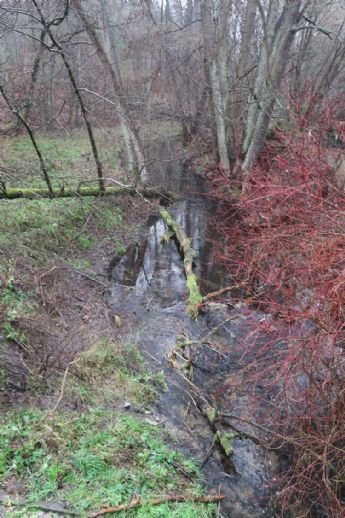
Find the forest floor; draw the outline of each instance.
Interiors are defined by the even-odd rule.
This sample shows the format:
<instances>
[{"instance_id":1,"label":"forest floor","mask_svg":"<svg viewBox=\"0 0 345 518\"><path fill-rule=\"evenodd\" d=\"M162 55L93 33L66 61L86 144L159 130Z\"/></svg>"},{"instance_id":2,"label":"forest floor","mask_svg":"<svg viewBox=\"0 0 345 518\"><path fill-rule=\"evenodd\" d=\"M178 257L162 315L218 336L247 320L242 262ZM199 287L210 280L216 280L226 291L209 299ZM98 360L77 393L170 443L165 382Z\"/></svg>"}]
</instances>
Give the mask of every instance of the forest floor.
<instances>
[{"instance_id":1,"label":"forest floor","mask_svg":"<svg viewBox=\"0 0 345 518\"><path fill-rule=\"evenodd\" d=\"M165 385L163 373L154 371L135 346L118 340L121 320L108 309L107 298L110 267L139 236L148 218L158 208L139 197L123 196L105 199L21 200L0 201L0 431L0 516L33 516L50 515L48 502L55 502L50 513L71 511L83 517L105 506L129 503L139 492L144 502L160 495L201 495L201 472L196 463L181 454L176 440L155 421L151 407ZM56 176L57 186L72 180L76 184L93 170L79 135L75 140L49 136L41 140ZM39 184L35 162L24 136L7 141L2 150L2 163L6 163L14 183ZM144 505L135 510L118 513L125 516L198 517L213 515L215 507L192 502L164 503L158 506ZM115 162L109 166L109 175L121 177ZM78 172L74 177L67 172L71 166Z\"/></svg>"}]
</instances>

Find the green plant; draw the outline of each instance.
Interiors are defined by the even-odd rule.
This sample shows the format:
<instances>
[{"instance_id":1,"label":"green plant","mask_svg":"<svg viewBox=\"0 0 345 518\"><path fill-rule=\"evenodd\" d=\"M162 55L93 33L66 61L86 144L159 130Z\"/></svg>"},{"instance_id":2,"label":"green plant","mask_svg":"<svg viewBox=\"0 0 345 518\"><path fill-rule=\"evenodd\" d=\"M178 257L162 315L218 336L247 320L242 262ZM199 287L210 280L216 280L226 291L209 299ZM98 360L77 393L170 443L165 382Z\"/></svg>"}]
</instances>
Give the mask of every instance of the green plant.
<instances>
[{"instance_id":1,"label":"green plant","mask_svg":"<svg viewBox=\"0 0 345 518\"><path fill-rule=\"evenodd\" d=\"M99 216L101 221L102 226L107 230L110 230L117 226L121 224L123 217L123 213L121 209L119 207L114 210L106 207L101 210L101 211Z\"/></svg>"},{"instance_id":2,"label":"green plant","mask_svg":"<svg viewBox=\"0 0 345 518\"><path fill-rule=\"evenodd\" d=\"M91 267L91 263L89 260L85 259L80 259L78 260L70 260L69 262L73 268L77 269L78 270L89 270Z\"/></svg>"},{"instance_id":3,"label":"green plant","mask_svg":"<svg viewBox=\"0 0 345 518\"><path fill-rule=\"evenodd\" d=\"M88 250L90 249L92 245L92 241L89 237L82 234L78 236L77 241L79 246L84 250Z\"/></svg>"},{"instance_id":4,"label":"green plant","mask_svg":"<svg viewBox=\"0 0 345 518\"><path fill-rule=\"evenodd\" d=\"M166 389L165 379L162 372L153 372L149 370L143 357L135 346L128 344L122 344L101 340L93 345L89 350L82 352L77 356L75 364L72 369L74 377L70 379L67 387L68 397L72 399L76 399L84 403L96 403L102 401L113 401L120 398L133 400L136 404L145 406L155 401L158 395Z\"/></svg>"},{"instance_id":5,"label":"green plant","mask_svg":"<svg viewBox=\"0 0 345 518\"><path fill-rule=\"evenodd\" d=\"M198 483L199 472L197 466L190 461L186 462L182 455L174 449L162 430L132 416L118 417L111 411L101 407L78 415L70 413L54 414L49 415L37 410L28 410L7 415L0 425L0 435L2 447L0 453L0 476L4 485L6 478L15 476L24 481L27 489L26 501L33 505L40 500L50 498L63 498L82 516L107 504L116 505L130 501L134 493L139 493L143 498L170 492L189 494L200 494L200 487ZM139 516L211 516L209 507L190 503L165 505L154 507L146 506L136 511ZM181 473L186 473L188 477L184 477Z\"/></svg>"},{"instance_id":6,"label":"green plant","mask_svg":"<svg viewBox=\"0 0 345 518\"><path fill-rule=\"evenodd\" d=\"M9 340L22 340L24 336L13 327L13 323L19 313L24 311L24 303L26 299L25 293L16 287L13 272L13 266L9 263L7 274L5 278L5 283L2 289L0 289L0 305L1 313L3 313L3 319L2 330L5 337Z\"/></svg>"}]
</instances>

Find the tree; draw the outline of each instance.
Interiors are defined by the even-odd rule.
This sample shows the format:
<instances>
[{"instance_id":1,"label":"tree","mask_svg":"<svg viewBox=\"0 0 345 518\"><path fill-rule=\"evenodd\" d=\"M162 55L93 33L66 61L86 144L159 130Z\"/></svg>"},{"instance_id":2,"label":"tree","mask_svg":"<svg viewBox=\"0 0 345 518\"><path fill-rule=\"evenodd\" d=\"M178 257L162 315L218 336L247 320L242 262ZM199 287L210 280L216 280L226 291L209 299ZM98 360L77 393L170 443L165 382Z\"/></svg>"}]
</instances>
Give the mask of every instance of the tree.
<instances>
[{"instance_id":1,"label":"tree","mask_svg":"<svg viewBox=\"0 0 345 518\"><path fill-rule=\"evenodd\" d=\"M97 172L100 192L103 192L105 188L102 166L99 156L98 150L93 131L89 118L87 109L83 101L82 96L75 79L71 66L62 46L52 31L52 27L60 25L67 17L69 13L70 4L68 0L65 1L64 10L61 16L54 18L50 21L47 21L37 0L32 0L32 2L36 8L45 33L49 36L52 44L51 50L56 49L61 57L68 74L74 92L78 100L86 126L97 169Z\"/></svg>"},{"instance_id":2,"label":"tree","mask_svg":"<svg viewBox=\"0 0 345 518\"><path fill-rule=\"evenodd\" d=\"M215 136L220 166L228 175L230 172L229 144L228 135L228 118L227 120L229 87L228 78L228 47L227 43L228 31L228 19L232 3L225 0L201 0L201 6L202 22L204 53L204 58L205 76L210 99L212 107L212 114L214 118Z\"/></svg>"},{"instance_id":3,"label":"tree","mask_svg":"<svg viewBox=\"0 0 345 518\"><path fill-rule=\"evenodd\" d=\"M120 78L118 69L113 66L106 51L100 40L90 19L82 7L80 0L72 0L71 2L82 22L83 26L87 33L97 52L98 56L111 79L115 96L114 105L119 118L127 153L129 169L131 172L135 172L140 175L140 179L145 183L148 179L148 173L142 148L138 135L131 121L124 101L122 84ZM109 28L108 24L105 28L106 32Z\"/></svg>"}]
</instances>

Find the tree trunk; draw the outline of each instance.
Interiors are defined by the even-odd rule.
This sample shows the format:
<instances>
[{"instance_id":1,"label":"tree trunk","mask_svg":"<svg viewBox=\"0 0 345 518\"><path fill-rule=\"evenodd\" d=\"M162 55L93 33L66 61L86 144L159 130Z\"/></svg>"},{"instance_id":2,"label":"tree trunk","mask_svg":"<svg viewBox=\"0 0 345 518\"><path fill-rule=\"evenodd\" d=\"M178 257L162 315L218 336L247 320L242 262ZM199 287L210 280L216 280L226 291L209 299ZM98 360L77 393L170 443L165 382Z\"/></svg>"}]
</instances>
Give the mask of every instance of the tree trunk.
<instances>
[{"instance_id":1,"label":"tree trunk","mask_svg":"<svg viewBox=\"0 0 345 518\"><path fill-rule=\"evenodd\" d=\"M139 189L134 186L114 187L110 186L101 191L98 187L87 186L79 188L75 190L71 189L62 189L54 191L52 190L41 188L15 188L7 187L2 185L0 191L0 199L9 199L7 200L22 198L32 199L51 198L63 198L92 196L121 195L134 195L143 196L146 198L162 198L166 201L168 199L174 200L174 195L171 193L159 191L153 188L145 188Z\"/></svg>"},{"instance_id":2,"label":"tree trunk","mask_svg":"<svg viewBox=\"0 0 345 518\"><path fill-rule=\"evenodd\" d=\"M251 66L253 65L252 60L252 50L257 8L257 0L248 0L241 30L241 38L240 53L237 71L237 77L235 89L238 93L233 106L231 116L231 120L233 140L233 145L236 150L239 146L242 138L243 121L245 120L246 103L248 96L250 80L252 75L249 72Z\"/></svg>"},{"instance_id":3,"label":"tree trunk","mask_svg":"<svg viewBox=\"0 0 345 518\"><path fill-rule=\"evenodd\" d=\"M295 31L295 26L298 20L301 3L301 0L291 0L285 3L283 10L275 26L272 42L268 47L267 38L263 45L254 90L254 102L248 114L245 137L243 146L244 158L242 164L242 169L245 176L255 161L264 144L267 132L274 108L276 98L287 62Z\"/></svg>"},{"instance_id":4,"label":"tree trunk","mask_svg":"<svg viewBox=\"0 0 345 518\"><path fill-rule=\"evenodd\" d=\"M209 91L212 102L213 112L216 130L216 138L219 161L221 167L228 175L230 172L230 165L227 134L226 108L226 95L228 91L227 73L224 67L224 63L220 64L220 57L223 61L227 56L227 21L231 6L231 2L226 3L225 0L221 0L218 6L222 14L221 29L221 34L218 27L219 20L212 0L201 0L201 6L204 48L205 73L206 80L209 84Z\"/></svg>"},{"instance_id":5,"label":"tree trunk","mask_svg":"<svg viewBox=\"0 0 345 518\"><path fill-rule=\"evenodd\" d=\"M97 173L99 182L99 187L101 191L105 189L104 180L101 162L99 156L97 147L91 124L89 120L88 113L79 90L70 64L62 47L55 37L51 29L51 24L48 24L44 17L41 9L36 0L32 0L32 1L36 8L45 31L49 36L53 45L58 49L66 69L75 94L78 100L86 126L97 169ZM68 3L67 6L62 19L68 16Z\"/></svg>"}]
</instances>

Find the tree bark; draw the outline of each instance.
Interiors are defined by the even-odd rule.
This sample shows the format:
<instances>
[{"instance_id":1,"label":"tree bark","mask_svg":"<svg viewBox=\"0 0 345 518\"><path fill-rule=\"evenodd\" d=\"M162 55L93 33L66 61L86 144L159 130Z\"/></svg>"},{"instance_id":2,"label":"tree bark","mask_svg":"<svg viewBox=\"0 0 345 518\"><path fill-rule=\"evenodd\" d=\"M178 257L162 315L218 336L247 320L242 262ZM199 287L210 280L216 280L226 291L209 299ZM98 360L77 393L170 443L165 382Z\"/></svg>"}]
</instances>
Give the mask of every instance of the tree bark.
<instances>
[{"instance_id":1,"label":"tree bark","mask_svg":"<svg viewBox=\"0 0 345 518\"><path fill-rule=\"evenodd\" d=\"M7 199L9 200L21 198L33 199L48 198L63 198L92 196L115 195L136 195L143 196L146 198L160 198L160 197L173 200L175 196L171 193L161 192L153 188L145 188L139 189L134 186L114 187L105 187L104 190L100 190L99 187L93 187L81 187L77 190L69 189L61 189L57 191L41 188L20 188L2 187L0 191L0 199Z\"/></svg>"},{"instance_id":2,"label":"tree bark","mask_svg":"<svg viewBox=\"0 0 345 518\"><path fill-rule=\"evenodd\" d=\"M166 224L172 231L174 233L179 244L183 255L184 267L186 278L186 283L189 295L187 311L192 317L196 318L198 314L200 305L202 302L202 296L198 284L197 278L193 271L193 263L195 255L195 252L191 245L191 240L186 235L181 226L176 222L173 219L166 209L162 209L159 213Z\"/></svg>"},{"instance_id":3,"label":"tree bark","mask_svg":"<svg viewBox=\"0 0 345 518\"><path fill-rule=\"evenodd\" d=\"M243 121L245 120L246 104L248 97L250 81L253 75L248 72L253 65L252 58L252 50L257 8L257 4L256 0L248 0L241 30L241 37L240 52L237 70L237 75L235 88L238 93L236 96L231 115L231 120L233 140L233 146L237 149L242 139Z\"/></svg>"}]
</instances>

